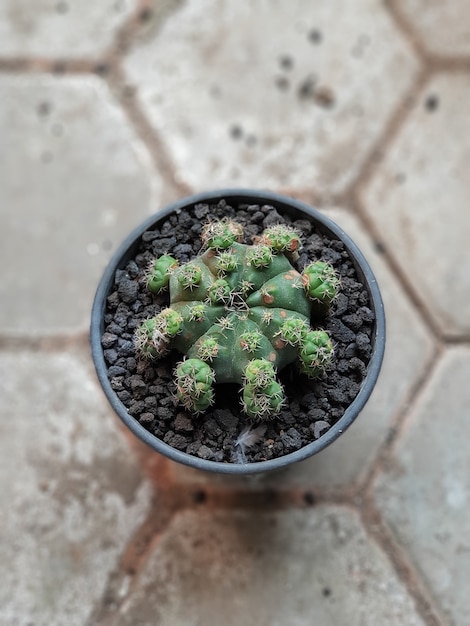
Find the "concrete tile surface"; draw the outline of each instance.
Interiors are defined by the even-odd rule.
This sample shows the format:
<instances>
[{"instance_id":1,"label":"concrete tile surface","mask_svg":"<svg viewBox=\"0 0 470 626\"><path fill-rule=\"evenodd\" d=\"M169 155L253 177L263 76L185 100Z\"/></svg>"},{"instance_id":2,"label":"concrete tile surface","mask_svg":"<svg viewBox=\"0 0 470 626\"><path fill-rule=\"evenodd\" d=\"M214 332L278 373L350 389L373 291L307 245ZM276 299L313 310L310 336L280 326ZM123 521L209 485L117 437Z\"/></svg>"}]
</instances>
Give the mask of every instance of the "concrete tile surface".
<instances>
[{"instance_id":1,"label":"concrete tile surface","mask_svg":"<svg viewBox=\"0 0 470 626\"><path fill-rule=\"evenodd\" d=\"M429 2L429 0L395 0L400 10L417 33L426 49L431 53L445 57L470 56L470 4L465 0L450 0Z\"/></svg>"},{"instance_id":2,"label":"concrete tile surface","mask_svg":"<svg viewBox=\"0 0 470 626\"><path fill-rule=\"evenodd\" d=\"M34 75L30 76L0 76L0 122L2 141L0 160L0 212L3 240L0 249L0 261L4 269L0 289L0 327L2 332L13 335L33 335L84 330L88 325L90 307L99 278L110 256L132 228L157 209L162 182L153 170L147 149L139 142L104 82L93 76L54 77Z\"/></svg>"},{"instance_id":3,"label":"concrete tile surface","mask_svg":"<svg viewBox=\"0 0 470 626\"><path fill-rule=\"evenodd\" d=\"M0 607L0 626L190 626L197 625L469 626L470 437L468 431L470 355L469 210L470 132L467 112L470 95L469 4L463 1L390 0L259 2L140 0L5 0L0 3ZM283 190L327 211L361 246L377 275L387 310L388 342L382 373L370 402L351 429L322 454L285 472L240 480L191 472L138 444L113 414L99 388L85 341L92 298L106 261L129 231L164 204L191 191L228 185Z\"/></svg>"},{"instance_id":4,"label":"concrete tile surface","mask_svg":"<svg viewBox=\"0 0 470 626\"><path fill-rule=\"evenodd\" d=\"M138 585L112 621L117 626L150 626L154 624L195 624L207 626L269 625L273 626L322 624L360 626L392 625L415 626L424 624L414 610L412 601L392 570L387 559L367 536L356 514L337 507L320 507L311 511L256 515L241 512L219 513L184 513L176 518L149 558Z\"/></svg>"},{"instance_id":5,"label":"concrete tile surface","mask_svg":"<svg viewBox=\"0 0 470 626\"><path fill-rule=\"evenodd\" d=\"M467 346L448 350L435 369L424 393L406 425L402 438L397 442L396 451L384 473L379 477L376 486L377 501L393 531L409 553L453 624L466 624L470 612L470 602L467 582L470 576L470 459L465 443L470 437L468 410L470 403L470 390L468 384L470 373L470 350Z\"/></svg>"},{"instance_id":6,"label":"concrete tile surface","mask_svg":"<svg viewBox=\"0 0 470 626\"><path fill-rule=\"evenodd\" d=\"M444 75L436 77L428 84L386 155L383 163L363 193L364 207L381 233L384 243L418 293L443 333L450 336L468 335L470 331L470 256L466 250L468 235L470 231L470 214L468 210L470 155L469 143L459 139L470 135L470 122L465 104L470 98L470 75Z\"/></svg>"},{"instance_id":7,"label":"concrete tile surface","mask_svg":"<svg viewBox=\"0 0 470 626\"><path fill-rule=\"evenodd\" d=\"M7 57L21 57L36 56L49 58L60 57L66 58L95 57L111 44L116 30L121 26L136 4L135 0L81 0L77 2L66 0L3 0L0 4L0 55Z\"/></svg>"},{"instance_id":8,"label":"concrete tile surface","mask_svg":"<svg viewBox=\"0 0 470 626\"><path fill-rule=\"evenodd\" d=\"M0 355L0 393L2 404L2 419L0 423L0 506L2 513L0 536L0 557L3 571L8 570L0 586L0 624L14 626L62 624L70 626L84 624L93 605L102 596L108 575L120 556L122 548L146 513L152 493L114 424L114 420L81 359L71 353L47 355L21 351Z\"/></svg>"},{"instance_id":9,"label":"concrete tile surface","mask_svg":"<svg viewBox=\"0 0 470 626\"><path fill-rule=\"evenodd\" d=\"M161 137L175 166L176 177L194 190L231 186L248 186L266 188L295 187L312 189L327 195L340 191L358 175L362 163L400 99L410 86L417 69L417 61L380 2L373 0L359 0L353 3L332 2L316 3L300 0L279 4L274 11L269 3L190 0L147 33L143 43L139 43L126 58L124 65L129 82L138 88L138 97L150 121Z\"/></svg>"}]
</instances>

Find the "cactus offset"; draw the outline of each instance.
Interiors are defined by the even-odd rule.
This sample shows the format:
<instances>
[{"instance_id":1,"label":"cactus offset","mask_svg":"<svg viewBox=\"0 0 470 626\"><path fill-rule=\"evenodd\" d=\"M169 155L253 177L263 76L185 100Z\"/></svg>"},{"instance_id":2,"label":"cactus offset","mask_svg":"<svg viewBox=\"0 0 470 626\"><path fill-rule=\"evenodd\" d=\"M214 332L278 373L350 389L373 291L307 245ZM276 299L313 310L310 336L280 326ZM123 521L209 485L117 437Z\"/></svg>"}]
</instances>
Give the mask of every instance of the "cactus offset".
<instances>
[{"instance_id":1,"label":"cactus offset","mask_svg":"<svg viewBox=\"0 0 470 626\"><path fill-rule=\"evenodd\" d=\"M304 269L303 276L304 285L308 295L312 300L317 311L323 314L327 312L330 305L336 296L339 288L339 280L333 267L327 263L321 261L317 261L312 263Z\"/></svg>"},{"instance_id":2,"label":"cactus offset","mask_svg":"<svg viewBox=\"0 0 470 626\"><path fill-rule=\"evenodd\" d=\"M294 228L278 225L267 229L253 246L241 243L243 233L240 225L227 219L205 225L201 234L205 250L200 256L181 266L166 254L153 263L155 277L147 278L149 289L157 292L168 286L170 294L170 306L153 318L145 321L136 332L136 347L143 358L156 359L174 349L187 357L175 369L177 397L184 407L197 413L205 410L214 402L213 383L239 383L243 389L242 405L247 415L254 420L270 419L280 411L284 402L284 392L276 377L277 373L289 363L298 361L301 372L312 377L321 375L329 365L333 352L333 345L327 333L309 328L312 308L320 306L324 314L336 295L339 282L331 265L318 261L310 265L300 275L291 264L301 246L300 237Z\"/></svg>"},{"instance_id":3,"label":"cactus offset","mask_svg":"<svg viewBox=\"0 0 470 626\"><path fill-rule=\"evenodd\" d=\"M171 271L178 266L178 261L169 255L162 255L156 259L150 266L146 276L146 285L149 290L154 293L158 293L166 288L168 284Z\"/></svg>"},{"instance_id":4,"label":"cactus offset","mask_svg":"<svg viewBox=\"0 0 470 626\"><path fill-rule=\"evenodd\" d=\"M212 386L215 379L213 370L202 359L188 359L179 364L175 372L177 388L177 397L184 407L197 413L205 410L213 403L213 391Z\"/></svg>"}]
</instances>

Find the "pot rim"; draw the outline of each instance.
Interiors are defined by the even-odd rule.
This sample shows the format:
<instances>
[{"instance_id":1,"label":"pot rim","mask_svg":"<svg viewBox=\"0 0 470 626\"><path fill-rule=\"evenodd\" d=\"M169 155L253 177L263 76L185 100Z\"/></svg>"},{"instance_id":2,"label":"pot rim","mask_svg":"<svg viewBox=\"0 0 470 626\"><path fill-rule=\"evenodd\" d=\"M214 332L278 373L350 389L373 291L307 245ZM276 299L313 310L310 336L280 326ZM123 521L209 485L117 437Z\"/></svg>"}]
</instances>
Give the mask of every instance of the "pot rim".
<instances>
[{"instance_id":1,"label":"pot rim","mask_svg":"<svg viewBox=\"0 0 470 626\"><path fill-rule=\"evenodd\" d=\"M123 241L110 260L98 285L91 312L90 339L92 356L99 381L112 408L131 431L154 450L177 462L202 470L226 474L244 475L276 470L305 459L316 454L331 444L352 424L368 400L375 386L382 364L385 347L385 315L383 302L375 276L362 252L347 233L328 217L301 201L270 191L240 188L229 188L195 194L172 203L148 218L135 228ZM242 464L205 460L178 450L165 443L147 430L129 413L112 388L109 380L101 340L106 300L114 283L115 272L127 261L126 256L135 243L142 237L143 233L175 211L189 209L202 202L223 200L271 205L285 213L301 213L308 219L313 220L320 229L343 241L361 279L369 293L371 307L375 314L375 331L373 335L373 349L364 380L356 397L347 408L343 416L321 437L298 450L277 458L264 461Z\"/></svg>"}]
</instances>

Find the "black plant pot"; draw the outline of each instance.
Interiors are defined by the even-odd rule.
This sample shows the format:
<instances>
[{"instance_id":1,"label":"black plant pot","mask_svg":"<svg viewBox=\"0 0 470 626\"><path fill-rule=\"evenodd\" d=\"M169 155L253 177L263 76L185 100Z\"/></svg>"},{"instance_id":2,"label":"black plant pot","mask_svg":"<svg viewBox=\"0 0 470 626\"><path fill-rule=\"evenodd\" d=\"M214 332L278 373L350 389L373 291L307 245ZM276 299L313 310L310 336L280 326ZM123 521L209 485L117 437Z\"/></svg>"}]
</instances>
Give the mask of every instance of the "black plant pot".
<instances>
[{"instance_id":1,"label":"black plant pot","mask_svg":"<svg viewBox=\"0 0 470 626\"><path fill-rule=\"evenodd\" d=\"M385 344L385 320L383 304L378 285L373 273L362 253L348 235L331 220L307 205L293 199L269 192L243 189L229 189L204 193L186 198L167 207L145 221L128 236L114 255L104 273L97 290L92 310L90 335L92 354L98 377L106 396L119 417L134 434L154 450L173 460L198 469L219 473L242 475L277 470L316 454L334 442L354 421L368 400L375 386L383 359ZM157 227L173 213L183 209L191 211L199 203L215 204L223 199L233 206L240 204L272 205L281 215L286 215L293 219L308 219L318 232L331 238L342 241L355 268L359 280L368 292L370 309L374 312L375 319L372 331L371 344L372 349L365 376L358 393L339 420L322 436L300 449L280 457L265 461L241 464L206 460L175 449L152 434L130 415L112 387L108 378L108 370L101 341L104 330L104 318L107 299L113 290L116 270L123 269L137 253L143 233Z\"/></svg>"}]
</instances>

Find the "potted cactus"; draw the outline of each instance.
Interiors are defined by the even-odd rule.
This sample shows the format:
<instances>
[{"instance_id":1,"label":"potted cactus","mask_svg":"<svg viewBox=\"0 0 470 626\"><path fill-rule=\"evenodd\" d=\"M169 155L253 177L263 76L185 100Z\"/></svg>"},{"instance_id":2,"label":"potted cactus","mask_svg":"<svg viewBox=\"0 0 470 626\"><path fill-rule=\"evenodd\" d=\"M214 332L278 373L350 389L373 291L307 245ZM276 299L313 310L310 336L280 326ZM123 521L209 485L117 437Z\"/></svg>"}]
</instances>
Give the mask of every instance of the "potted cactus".
<instances>
[{"instance_id":1,"label":"potted cactus","mask_svg":"<svg viewBox=\"0 0 470 626\"><path fill-rule=\"evenodd\" d=\"M334 224L305 205L276 195L234 190L201 195L179 202L141 226L121 247L105 273L95 298L91 330L92 352L100 381L111 403L125 423L149 445L173 459L200 468L229 473L246 473L273 469L313 454L335 439L355 418L374 386L383 356L384 334L383 306L369 266L347 236ZM352 344L352 328L360 329L365 352ZM309 249L319 249L319 238L330 243L316 258L309 258Z\"/></svg>"}]
</instances>

